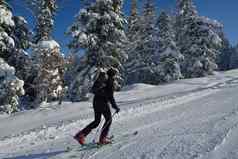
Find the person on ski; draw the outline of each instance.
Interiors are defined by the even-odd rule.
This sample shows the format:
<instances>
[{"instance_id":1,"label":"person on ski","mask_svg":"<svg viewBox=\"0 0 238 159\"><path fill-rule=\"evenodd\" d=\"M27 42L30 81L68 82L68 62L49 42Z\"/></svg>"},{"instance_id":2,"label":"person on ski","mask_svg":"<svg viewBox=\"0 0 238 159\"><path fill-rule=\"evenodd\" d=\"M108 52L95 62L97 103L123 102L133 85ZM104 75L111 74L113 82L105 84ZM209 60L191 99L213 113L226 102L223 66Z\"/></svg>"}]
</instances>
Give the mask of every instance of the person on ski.
<instances>
[{"instance_id":1,"label":"person on ski","mask_svg":"<svg viewBox=\"0 0 238 159\"><path fill-rule=\"evenodd\" d=\"M100 72L99 76L95 82L92 88L92 93L94 94L93 105L95 118L93 122L92 122L83 129L77 133L74 137L81 145L85 145L85 138L91 131L99 126L101 119L102 114L105 118L105 122L102 129L99 140L99 144L107 144L111 143L110 139L108 138L107 137L112 121L112 116L109 103L111 103L112 108L116 109L116 113L119 113L120 110L117 105L114 98L114 85L115 77L117 73L117 69L111 68L106 72Z\"/></svg>"}]
</instances>

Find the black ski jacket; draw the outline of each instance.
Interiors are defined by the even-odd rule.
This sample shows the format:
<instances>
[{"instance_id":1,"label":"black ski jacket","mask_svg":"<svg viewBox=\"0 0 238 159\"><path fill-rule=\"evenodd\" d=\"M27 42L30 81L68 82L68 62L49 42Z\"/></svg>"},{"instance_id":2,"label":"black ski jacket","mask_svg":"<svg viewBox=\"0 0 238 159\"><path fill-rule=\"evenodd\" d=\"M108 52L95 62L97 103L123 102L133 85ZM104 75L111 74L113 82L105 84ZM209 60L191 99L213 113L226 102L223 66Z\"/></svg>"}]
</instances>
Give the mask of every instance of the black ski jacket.
<instances>
[{"instance_id":1,"label":"black ski jacket","mask_svg":"<svg viewBox=\"0 0 238 159\"><path fill-rule=\"evenodd\" d=\"M109 78L106 83L101 83L103 82L96 81L93 86L91 92L92 90L92 94L93 92L95 96L94 97L94 101L95 105L97 105L101 107L105 105L106 107L109 102L114 109L118 109L118 107L115 100L114 96L114 92L113 79L111 79Z\"/></svg>"}]
</instances>

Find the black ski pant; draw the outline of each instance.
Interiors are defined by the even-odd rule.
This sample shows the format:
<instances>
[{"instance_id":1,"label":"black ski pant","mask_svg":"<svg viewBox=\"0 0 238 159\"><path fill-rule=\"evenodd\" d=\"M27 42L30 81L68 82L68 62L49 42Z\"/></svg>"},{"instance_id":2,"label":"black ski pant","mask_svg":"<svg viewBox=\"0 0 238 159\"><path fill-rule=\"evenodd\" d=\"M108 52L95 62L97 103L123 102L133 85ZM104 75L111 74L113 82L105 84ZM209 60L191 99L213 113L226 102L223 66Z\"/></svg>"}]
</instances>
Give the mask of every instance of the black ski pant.
<instances>
[{"instance_id":1,"label":"black ski pant","mask_svg":"<svg viewBox=\"0 0 238 159\"><path fill-rule=\"evenodd\" d=\"M112 117L110 107L108 103L106 102L100 102L94 101L93 104L94 111L95 117L94 121L92 122L84 128L81 132L84 136L87 136L91 131L99 126L101 120L101 116L103 115L105 119L105 123L104 123L100 137L100 139L101 139L107 136L112 122Z\"/></svg>"}]
</instances>

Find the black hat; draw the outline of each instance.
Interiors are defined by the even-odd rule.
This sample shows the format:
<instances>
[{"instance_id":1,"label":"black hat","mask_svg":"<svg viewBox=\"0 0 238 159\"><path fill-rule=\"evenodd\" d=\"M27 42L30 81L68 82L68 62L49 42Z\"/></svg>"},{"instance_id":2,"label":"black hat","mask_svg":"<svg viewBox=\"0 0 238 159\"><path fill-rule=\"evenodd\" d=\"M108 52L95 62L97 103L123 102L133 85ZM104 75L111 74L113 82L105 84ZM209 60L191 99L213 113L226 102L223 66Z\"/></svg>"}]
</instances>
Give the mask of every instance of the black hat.
<instances>
[{"instance_id":1,"label":"black hat","mask_svg":"<svg viewBox=\"0 0 238 159\"><path fill-rule=\"evenodd\" d=\"M107 71L107 75L110 77L111 77L115 76L118 72L118 70L112 67Z\"/></svg>"}]
</instances>

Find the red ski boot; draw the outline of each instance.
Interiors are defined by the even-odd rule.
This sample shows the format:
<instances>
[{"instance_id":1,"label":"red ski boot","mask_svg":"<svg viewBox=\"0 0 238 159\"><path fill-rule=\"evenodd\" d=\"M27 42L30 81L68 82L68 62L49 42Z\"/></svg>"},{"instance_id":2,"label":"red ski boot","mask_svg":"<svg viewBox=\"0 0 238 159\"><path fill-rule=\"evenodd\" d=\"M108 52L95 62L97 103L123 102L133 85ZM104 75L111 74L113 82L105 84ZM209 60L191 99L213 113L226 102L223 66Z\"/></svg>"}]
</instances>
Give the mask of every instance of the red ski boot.
<instances>
[{"instance_id":1,"label":"red ski boot","mask_svg":"<svg viewBox=\"0 0 238 159\"><path fill-rule=\"evenodd\" d=\"M112 142L110 138L104 137L102 139L101 137L98 144L101 145L105 145L113 143Z\"/></svg>"},{"instance_id":2,"label":"red ski boot","mask_svg":"<svg viewBox=\"0 0 238 159\"><path fill-rule=\"evenodd\" d=\"M85 143L85 137L83 133L79 133L75 135L74 138L74 139L78 141L79 144L84 145Z\"/></svg>"}]
</instances>

